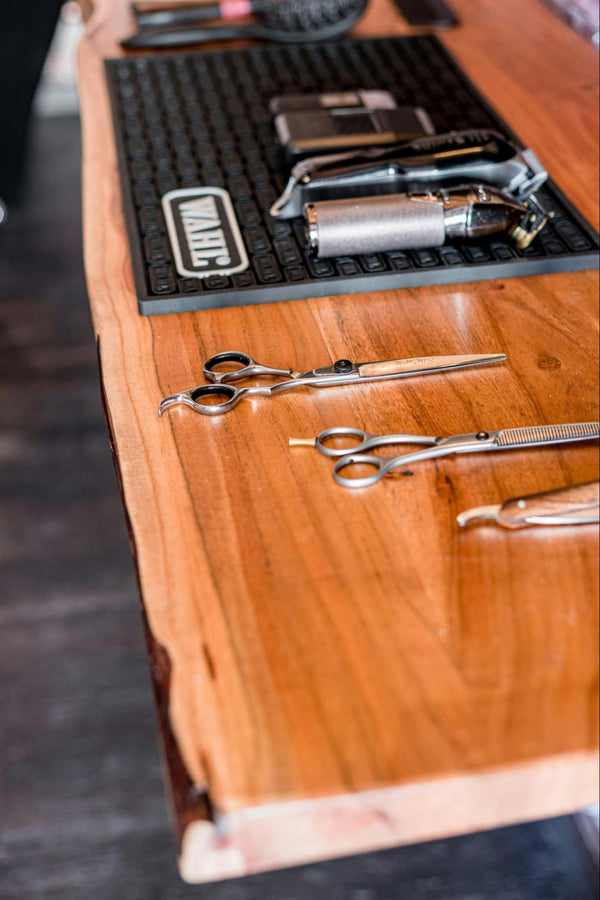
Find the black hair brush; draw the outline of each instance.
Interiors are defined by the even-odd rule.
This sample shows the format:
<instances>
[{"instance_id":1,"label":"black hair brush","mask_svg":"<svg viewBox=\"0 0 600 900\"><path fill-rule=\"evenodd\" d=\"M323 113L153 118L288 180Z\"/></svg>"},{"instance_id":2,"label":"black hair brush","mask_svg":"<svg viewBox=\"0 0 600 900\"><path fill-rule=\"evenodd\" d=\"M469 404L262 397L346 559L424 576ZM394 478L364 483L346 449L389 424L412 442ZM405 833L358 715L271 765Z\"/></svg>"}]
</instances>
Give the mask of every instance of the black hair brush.
<instances>
[{"instance_id":1,"label":"black hair brush","mask_svg":"<svg viewBox=\"0 0 600 900\"><path fill-rule=\"evenodd\" d=\"M246 5L245 12L254 12L261 17L248 25L221 25L202 28L193 28L144 31L122 41L122 46L131 49L144 48L181 47L210 42L246 38L257 38L276 42L295 43L305 43L336 38L352 28L364 13L368 0L269 0L251 0ZM159 12L146 14L155 18L144 20L148 23L174 24L184 21L197 21L209 15L232 15L234 4L229 0L225 0L218 6L209 7L194 18L191 10L167 13L168 18L157 19ZM238 16L244 4L235 3Z\"/></svg>"}]
</instances>

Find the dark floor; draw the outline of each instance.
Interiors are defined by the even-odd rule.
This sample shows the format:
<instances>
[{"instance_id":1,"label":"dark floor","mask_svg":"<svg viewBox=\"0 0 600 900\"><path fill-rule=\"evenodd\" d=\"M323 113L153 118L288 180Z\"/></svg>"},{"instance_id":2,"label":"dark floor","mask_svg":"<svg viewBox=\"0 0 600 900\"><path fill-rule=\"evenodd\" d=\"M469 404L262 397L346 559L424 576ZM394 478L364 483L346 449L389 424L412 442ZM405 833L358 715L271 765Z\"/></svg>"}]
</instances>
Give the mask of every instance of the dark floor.
<instances>
[{"instance_id":1,"label":"dark floor","mask_svg":"<svg viewBox=\"0 0 600 900\"><path fill-rule=\"evenodd\" d=\"M0 725L2 774L0 782L0 899L47 898L105 900L394 900L589 900L598 897L595 872L572 819L568 818L384 852L211 886L191 888L180 883L164 792L134 574L99 399L95 352L81 262L78 122L74 119L40 121L35 129L28 203L0 235L0 612L2 647L0 655Z\"/></svg>"}]
</instances>

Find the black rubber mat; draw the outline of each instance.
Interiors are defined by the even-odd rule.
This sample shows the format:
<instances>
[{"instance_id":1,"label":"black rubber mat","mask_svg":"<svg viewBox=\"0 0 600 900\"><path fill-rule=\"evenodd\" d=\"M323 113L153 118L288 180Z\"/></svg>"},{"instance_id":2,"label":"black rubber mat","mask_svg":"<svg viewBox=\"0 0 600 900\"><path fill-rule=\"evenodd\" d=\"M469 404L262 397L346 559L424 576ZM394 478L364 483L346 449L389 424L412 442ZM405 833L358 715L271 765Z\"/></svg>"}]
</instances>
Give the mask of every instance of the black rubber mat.
<instances>
[{"instance_id":1,"label":"black rubber mat","mask_svg":"<svg viewBox=\"0 0 600 900\"><path fill-rule=\"evenodd\" d=\"M140 312L147 315L371 290L468 281L597 267L598 236L551 182L538 196L555 217L525 252L499 237L476 243L453 243L440 248L317 260L306 251L302 220L276 221L267 212L287 181L268 112L269 99L276 94L382 88L391 91L399 104L425 107L438 133L463 128L494 128L519 141L479 94L436 37L427 35L408 38L345 41L299 46L266 46L236 51L146 55L106 62L119 154L122 190ZM250 266L230 277L217 273L203 279L178 275L160 200L169 191L200 186L224 187L231 197Z\"/></svg>"}]
</instances>

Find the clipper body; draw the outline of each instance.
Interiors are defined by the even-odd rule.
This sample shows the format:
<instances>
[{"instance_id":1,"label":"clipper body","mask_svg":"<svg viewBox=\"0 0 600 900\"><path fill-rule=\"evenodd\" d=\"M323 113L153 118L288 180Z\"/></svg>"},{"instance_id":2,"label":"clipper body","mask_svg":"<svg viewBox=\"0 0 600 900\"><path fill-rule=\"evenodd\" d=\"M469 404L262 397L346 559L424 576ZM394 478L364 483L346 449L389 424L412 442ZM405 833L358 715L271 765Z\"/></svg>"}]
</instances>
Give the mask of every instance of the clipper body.
<instances>
[{"instance_id":1,"label":"clipper body","mask_svg":"<svg viewBox=\"0 0 600 900\"><path fill-rule=\"evenodd\" d=\"M307 242L312 252L320 258L407 249L443 246L447 238L476 239L502 232L514 233L518 245L525 247L535 234L526 227L531 214L527 205L496 189L485 185L459 186L451 191L441 190L425 192L318 202L306 205L304 212L305 217Z\"/></svg>"}]
</instances>

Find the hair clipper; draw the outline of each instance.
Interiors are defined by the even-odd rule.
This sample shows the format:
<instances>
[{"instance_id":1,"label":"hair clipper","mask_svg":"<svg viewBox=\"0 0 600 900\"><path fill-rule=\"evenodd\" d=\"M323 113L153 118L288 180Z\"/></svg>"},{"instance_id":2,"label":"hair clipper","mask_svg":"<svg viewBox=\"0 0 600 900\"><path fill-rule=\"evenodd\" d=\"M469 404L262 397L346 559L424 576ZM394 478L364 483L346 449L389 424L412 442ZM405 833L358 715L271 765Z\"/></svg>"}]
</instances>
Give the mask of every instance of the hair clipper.
<instances>
[{"instance_id":1,"label":"hair clipper","mask_svg":"<svg viewBox=\"0 0 600 900\"><path fill-rule=\"evenodd\" d=\"M484 184L498 188L522 202L540 188L548 176L532 150L522 150L493 130L467 130L426 137L385 148L365 148L361 150L309 158L297 164L292 170L287 186L269 212L276 218L287 219L301 215L305 204L321 201L400 193L421 188L447 188L467 183Z\"/></svg>"}]
</instances>

